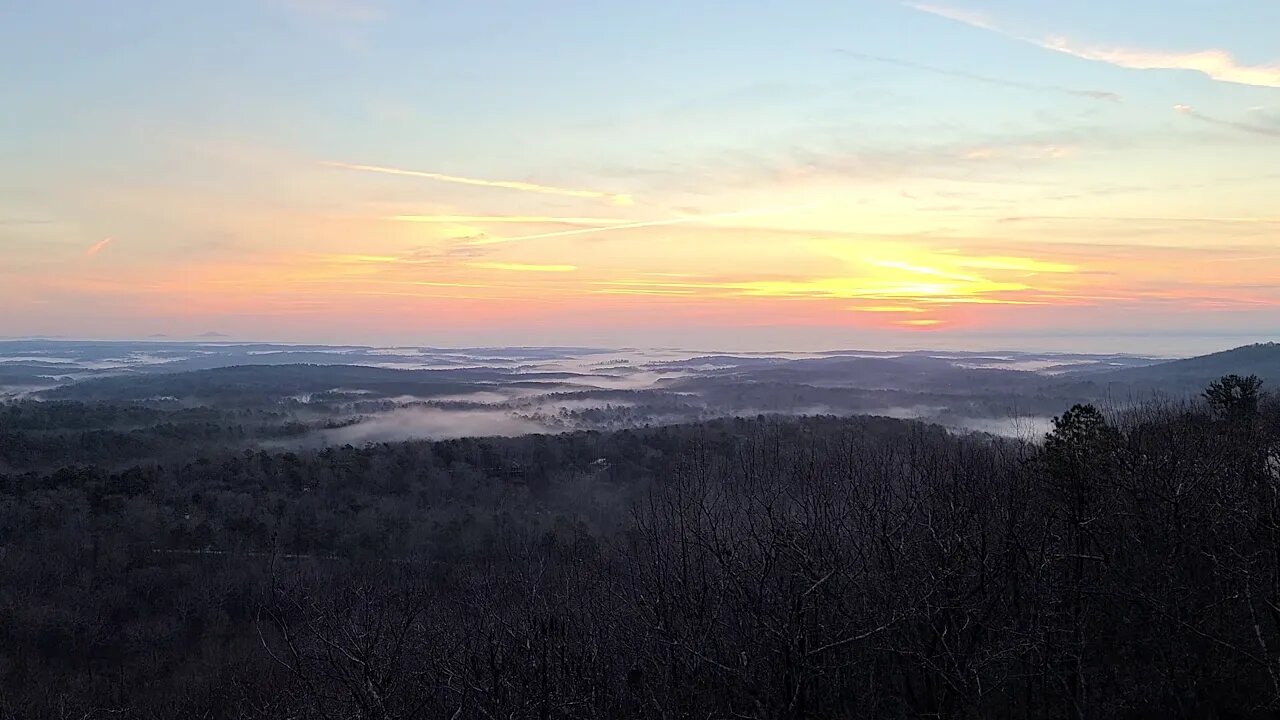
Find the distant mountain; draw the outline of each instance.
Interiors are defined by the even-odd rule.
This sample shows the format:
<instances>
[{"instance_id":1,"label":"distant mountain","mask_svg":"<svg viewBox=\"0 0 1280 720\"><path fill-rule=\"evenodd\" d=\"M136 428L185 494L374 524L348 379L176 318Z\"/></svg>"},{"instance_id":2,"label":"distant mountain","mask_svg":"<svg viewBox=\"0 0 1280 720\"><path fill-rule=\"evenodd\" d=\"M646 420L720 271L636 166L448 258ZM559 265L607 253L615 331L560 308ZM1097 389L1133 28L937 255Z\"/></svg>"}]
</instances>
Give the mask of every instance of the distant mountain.
<instances>
[{"instance_id":1,"label":"distant mountain","mask_svg":"<svg viewBox=\"0 0 1280 720\"><path fill-rule=\"evenodd\" d=\"M793 360L755 367L731 368L708 371L707 376L713 378L806 385L821 387L858 387L870 389L890 389L962 391L968 393L987 391L1006 393L1041 387L1044 377L1035 373L995 368L972 368L960 366L948 358L914 354L894 357L827 356Z\"/></svg>"},{"instance_id":2,"label":"distant mountain","mask_svg":"<svg viewBox=\"0 0 1280 720\"><path fill-rule=\"evenodd\" d=\"M1245 346L1212 354L1159 363L1143 367L1123 369L1091 375L1090 380L1099 384L1123 384L1139 389L1159 389L1177 392L1202 389L1214 380L1229 374L1256 375L1263 379L1272 390L1280 390L1280 343L1273 342Z\"/></svg>"},{"instance_id":3,"label":"distant mountain","mask_svg":"<svg viewBox=\"0 0 1280 720\"><path fill-rule=\"evenodd\" d=\"M382 396L405 394L438 395L488 389L492 382L509 378L510 371L485 368L470 368L459 370L399 370L353 365L290 364L286 365L246 365L170 373L134 374L100 378L47 391L45 398L57 399L128 401L158 397L246 402L253 400L272 402L279 398L299 393L342 391Z\"/></svg>"}]
</instances>

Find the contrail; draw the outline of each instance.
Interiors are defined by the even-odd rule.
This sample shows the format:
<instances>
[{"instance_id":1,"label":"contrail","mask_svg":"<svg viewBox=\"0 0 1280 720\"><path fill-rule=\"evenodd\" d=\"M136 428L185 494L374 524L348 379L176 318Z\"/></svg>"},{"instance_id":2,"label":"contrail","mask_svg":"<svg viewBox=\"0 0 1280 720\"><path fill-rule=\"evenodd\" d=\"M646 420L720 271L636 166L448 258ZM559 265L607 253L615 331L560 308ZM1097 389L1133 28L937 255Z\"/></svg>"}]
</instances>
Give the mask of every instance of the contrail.
<instances>
[{"instance_id":1,"label":"contrail","mask_svg":"<svg viewBox=\"0 0 1280 720\"><path fill-rule=\"evenodd\" d=\"M634 204L634 200L630 195L605 193L596 191L564 188L517 181L494 181L436 173L368 165L352 164L334 161L321 161L321 165L359 171L424 178L444 182L476 186L499 188L554 195L607 200L618 206L629 206Z\"/></svg>"},{"instance_id":2,"label":"contrail","mask_svg":"<svg viewBox=\"0 0 1280 720\"><path fill-rule=\"evenodd\" d=\"M109 245L114 239L113 237L107 237L91 245L85 252L85 257L92 257L97 255Z\"/></svg>"},{"instance_id":3,"label":"contrail","mask_svg":"<svg viewBox=\"0 0 1280 720\"><path fill-rule=\"evenodd\" d=\"M1114 92L1078 89L1052 85L1042 85L995 78L959 70L948 69L901 59L875 55L849 50L839 50L841 54L860 60L894 65L902 67L994 85L1033 91L1061 93L1103 101L1118 102L1122 101L1122 96Z\"/></svg>"},{"instance_id":4,"label":"contrail","mask_svg":"<svg viewBox=\"0 0 1280 720\"><path fill-rule=\"evenodd\" d=\"M1280 137L1280 129L1254 125L1246 123L1225 120L1200 113L1188 105L1180 104L1174 106L1174 110L1179 113L1204 122L1232 128L1244 132L1271 137Z\"/></svg>"},{"instance_id":5,"label":"contrail","mask_svg":"<svg viewBox=\"0 0 1280 720\"><path fill-rule=\"evenodd\" d=\"M819 204L809 204L766 208L670 219L629 223L601 227L577 229L503 238L480 238L470 241L469 245L486 245L520 241L572 236L612 231L689 224L724 219L783 213L798 210L816 208Z\"/></svg>"}]
</instances>

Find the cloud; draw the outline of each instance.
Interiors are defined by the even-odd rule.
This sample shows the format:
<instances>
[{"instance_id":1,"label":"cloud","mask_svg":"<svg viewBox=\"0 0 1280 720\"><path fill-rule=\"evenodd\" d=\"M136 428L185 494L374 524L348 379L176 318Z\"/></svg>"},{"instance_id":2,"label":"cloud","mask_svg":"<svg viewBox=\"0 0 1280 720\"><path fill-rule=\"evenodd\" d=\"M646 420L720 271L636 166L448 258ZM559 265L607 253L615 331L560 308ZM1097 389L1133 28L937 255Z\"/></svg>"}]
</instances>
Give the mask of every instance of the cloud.
<instances>
[{"instance_id":1,"label":"cloud","mask_svg":"<svg viewBox=\"0 0 1280 720\"><path fill-rule=\"evenodd\" d=\"M1174 110L1179 113L1203 122L1231 128L1244 132L1263 136L1280 138L1280 128L1274 128L1233 121L1226 120L1202 114L1188 105L1180 104L1174 106Z\"/></svg>"},{"instance_id":2,"label":"cloud","mask_svg":"<svg viewBox=\"0 0 1280 720\"><path fill-rule=\"evenodd\" d=\"M830 182L878 182L914 179L981 181L984 176L1003 181L1008 171L1025 171L1067 161L1097 146L1114 147L1124 141L1106 128L1084 128L1022 137L995 137L950 143L931 144L928 137L917 136L906 140L904 144L870 143L864 138L838 139L834 142L801 140L763 153L742 152L717 161L723 166L721 186L757 187L761 185L793 187ZM1028 185L1031 181L1023 176L1018 182Z\"/></svg>"},{"instance_id":3,"label":"cloud","mask_svg":"<svg viewBox=\"0 0 1280 720\"><path fill-rule=\"evenodd\" d=\"M1074 45L1066 38L1054 37L1036 43L1046 48L1084 59L1102 62L1130 69L1153 69L1197 71L1217 81L1230 83L1263 87L1280 88L1280 65L1252 66L1239 64L1228 52L1214 49L1184 53L1115 48L1100 48Z\"/></svg>"},{"instance_id":4,"label":"cloud","mask_svg":"<svg viewBox=\"0 0 1280 720\"><path fill-rule=\"evenodd\" d=\"M559 264L555 265L488 262L477 262L475 263L467 263L468 267L491 270L522 272L573 272L577 270L577 266Z\"/></svg>"},{"instance_id":5,"label":"cloud","mask_svg":"<svg viewBox=\"0 0 1280 720\"><path fill-rule=\"evenodd\" d=\"M338 276L366 278L379 273L427 265L445 265L444 258L437 256L431 256L423 252L416 252L406 255L378 255L354 254L315 255L317 270L326 270ZM485 270L520 272L565 273L578 271L578 266L567 264L550 264L485 261L462 262L459 266ZM473 282L422 281L410 278L398 280L407 284L440 287L482 288L487 286Z\"/></svg>"},{"instance_id":6,"label":"cloud","mask_svg":"<svg viewBox=\"0 0 1280 720\"><path fill-rule=\"evenodd\" d=\"M508 238L478 238L471 241L471 245L484 245L590 234L613 231L690 224L725 219L785 213L816 208L817 204L798 205L769 208L762 208L731 212L675 218L662 220L644 221L599 227L541 233Z\"/></svg>"},{"instance_id":7,"label":"cloud","mask_svg":"<svg viewBox=\"0 0 1280 720\"><path fill-rule=\"evenodd\" d=\"M93 257L97 255L113 242L114 238L112 237L107 237L90 246L85 252L85 257Z\"/></svg>"},{"instance_id":8,"label":"cloud","mask_svg":"<svg viewBox=\"0 0 1280 720\"><path fill-rule=\"evenodd\" d=\"M1254 256L1231 257L1223 258L1209 258L1203 261L1206 262L1221 263L1228 262L1255 262L1273 260L1280 260L1280 255L1256 255Z\"/></svg>"},{"instance_id":9,"label":"cloud","mask_svg":"<svg viewBox=\"0 0 1280 720\"><path fill-rule=\"evenodd\" d=\"M876 306L854 306L849 308L851 311L877 313L900 313L915 314L927 312L924 308L904 306L888 306L878 305Z\"/></svg>"},{"instance_id":10,"label":"cloud","mask_svg":"<svg viewBox=\"0 0 1280 720\"><path fill-rule=\"evenodd\" d=\"M1035 221L1071 221L1094 222L1099 221L1121 223L1176 223L1235 224L1280 224L1280 217L1238 217L1182 216L1105 216L1025 215L1023 216L1010 216L999 218L997 222L1008 223Z\"/></svg>"},{"instance_id":11,"label":"cloud","mask_svg":"<svg viewBox=\"0 0 1280 720\"><path fill-rule=\"evenodd\" d=\"M1026 83L989 77L964 71L947 69L906 60L846 50L840 50L841 54L860 60L894 65L907 68L999 86L1041 92L1051 92L1083 97L1100 101L1117 102L1122 101L1122 96L1114 92L1068 88L1060 86Z\"/></svg>"},{"instance_id":12,"label":"cloud","mask_svg":"<svg viewBox=\"0 0 1280 720\"><path fill-rule=\"evenodd\" d=\"M783 280L748 280L700 282L662 282L626 280L606 281L600 283L614 289L645 290L650 292L693 289L728 297L792 298L875 301L895 303L918 303L923 305L987 304L1030 305L1042 302L1018 297L1036 289L1022 283L997 281L980 278L969 279L941 277L900 268L905 273L894 276L882 274L787 279ZM911 275L924 275L936 279L922 280Z\"/></svg>"},{"instance_id":13,"label":"cloud","mask_svg":"<svg viewBox=\"0 0 1280 720\"><path fill-rule=\"evenodd\" d=\"M437 224L552 224L598 226L628 223L629 219L615 218L598 218L510 215L512 216L492 215L469 216L465 215L395 215L386 219L402 222Z\"/></svg>"},{"instance_id":14,"label":"cloud","mask_svg":"<svg viewBox=\"0 0 1280 720\"><path fill-rule=\"evenodd\" d=\"M590 291L595 294L612 295L630 295L673 296L684 296L695 295L696 291L689 289L642 289L620 288L609 288Z\"/></svg>"},{"instance_id":15,"label":"cloud","mask_svg":"<svg viewBox=\"0 0 1280 720\"><path fill-rule=\"evenodd\" d=\"M1081 271L1078 266L1062 263L1050 262L1028 258L999 256L995 257L982 257L962 258L957 263L960 267L982 269L1028 272L1059 273L1075 273Z\"/></svg>"},{"instance_id":16,"label":"cloud","mask_svg":"<svg viewBox=\"0 0 1280 720\"><path fill-rule=\"evenodd\" d=\"M603 199L619 206L629 206L634 204L634 200L630 195L606 193L597 191L565 188L518 181L488 180L436 173L333 161L321 161L322 165L350 170L402 176L416 177L451 183L475 186L506 189L536 193L594 199Z\"/></svg>"},{"instance_id":17,"label":"cloud","mask_svg":"<svg viewBox=\"0 0 1280 720\"><path fill-rule=\"evenodd\" d=\"M923 3L906 2L905 5L922 12L935 15L958 22L975 27L999 32L998 28L984 15L968 11Z\"/></svg>"},{"instance_id":18,"label":"cloud","mask_svg":"<svg viewBox=\"0 0 1280 720\"><path fill-rule=\"evenodd\" d=\"M327 260L337 263L376 264L399 263L405 260L397 256L387 255L344 254L340 255L323 256Z\"/></svg>"},{"instance_id":19,"label":"cloud","mask_svg":"<svg viewBox=\"0 0 1280 720\"><path fill-rule=\"evenodd\" d=\"M1129 69L1152 70L1186 70L1199 72L1215 81L1263 87L1280 88L1280 65L1243 65L1225 50L1211 49L1189 52L1176 52L1131 48L1106 48L1076 44L1065 37L1057 36L1035 38L1008 32L986 17L965 11L941 6L908 2L904 4L914 9L1002 35L1006 37L1079 58Z\"/></svg>"},{"instance_id":20,"label":"cloud","mask_svg":"<svg viewBox=\"0 0 1280 720\"><path fill-rule=\"evenodd\" d=\"M978 146L967 149L959 156L965 160L1034 160L1061 159L1069 157L1076 153L1073 148L1059 145L1047 144L1023 144L1003 146Z\"/></svg>"},{"instance_id":21,"label":"cloud","mask_svg":"<svg viewBox=\"0 0 1280 720\"><path fill-rule=\"evenodd\" d=\"M817 274L700 276L695 278L611 278L586 283L616 294L691 295L703 300L740 300L749 302L755 299L822 302L839 301L845 311L879 316L897 322L904 319L931 320L951 307L1056 305L1068 300L1086 281L1083 267L1029 257L998 255L964 255L952 250L911 249L889 242L819 240L812 243L813 249L833 259L822 267L847 269L828 274L819 268Z\"/></svg>"},{"instance_id":22,"label":"cloud","mask_svg":"<svg viewBox=\"0 0 1280 720\"><path fill-rule=\"evenodd\" d=\"M896 261L872 259L865 259L864 262L878 267L904 271L910 273L925 275L968 283L979 283L984 281L976 276L951 273L935 268Z\"/></svg>"},{"instance_id":23,"label":"cloud","mask_svg":"<svg viewBox=\"0 0 1280 720\"><path fill-rule=\"evenodd\" d=\"M878 138L860 126L800 126L770 138L770 142L715 148L691 162L668 167L660 183L674 193L721 196L743 190L761 190L768 194L809 186L825 196L832 183L900 181L910 179L969 182L1011 182L1007 173L1060 163L1098 148L1127 148L1134 143L1132 135L1102 124L1050 129L1015 135L998 132L952 136L955 124L938 118L940 124L906 133L907 126L896 126L890 139ZM1021 176L1014 182L1027 186L1037 181Z\"/></svg>"}]
</instances>

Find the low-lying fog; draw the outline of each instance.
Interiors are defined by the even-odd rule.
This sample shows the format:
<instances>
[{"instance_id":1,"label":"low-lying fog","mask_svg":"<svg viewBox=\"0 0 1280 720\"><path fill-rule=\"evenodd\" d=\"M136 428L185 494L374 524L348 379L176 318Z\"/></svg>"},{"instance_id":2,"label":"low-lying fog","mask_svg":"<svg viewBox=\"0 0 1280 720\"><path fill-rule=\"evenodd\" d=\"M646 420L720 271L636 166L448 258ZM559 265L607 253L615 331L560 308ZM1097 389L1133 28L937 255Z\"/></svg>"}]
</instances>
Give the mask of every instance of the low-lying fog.
<instances>
[{"instance_id":1,"label":"low-lying fog","mask_svg":"<svg viewBox=\"0 0 1280 720\"><path fill-rule=\"evenodd\" d=\"M409 407L378 414L353 425L319 431L317 440L326 445L360 445L372 442L392 442L419 439L448 439L472 436L510 436L546 432L550 429L531 420L516 417L504 410L451 410L429 407Z\"/></svg>"},{"instance_id":2,"label":"low-lying fog","mask_svg":"<svg viewBox=\"0 0 1280 720\"><path fill-rule=\"evenodd\" d=\"M753 410L697 410L695 414L660 412L643 413L624 420L610 422L582 416L582 410L622 411L636 407L632 402L591 399L552 399L526 398L514 404L505 401L495 393L491 409L455 409L417 402L394 410L365 414L352 424L342 427L319 430L306 439L308 444L331 445L361 445L366 443L448 439L471 436L505 436L689 422L711 416L732 416L751 417L761 414L806 415L875 415L936 423L956 433L976 432L1036 442L1052 428L1052 418L1044 416L970 417L947 414L944 407L887 408L856 413L820 406L805 407L782 413Z\"/></svg>"},{"instance_id":3,"label":"low-lying fog","mask_svg":"<svg viewBox=\"0 0 1280 720\"><path fill-rule=\"evenodd\" d=\"M1002 418L949 418L941 423L955 430L983 433L1037 442L1053 429L1053 418L1045 416L1011 416Z\"/></svg>"},{"instance_id":4,"label":"low-lying fog","mask_svg":"<svg viewBox=\"0 0 1280 720\"><path fill-rule=\"evenodd\" d=\"M1051 428L1049 413L1069 407L1068 398L1040 390L1036 377L1048 383L1086 383L1092 372L1119 367L1140 367L1156 360L1137 356L1002 352L998 353L837 351L820 352L718 353L670 349L526 348L383 348L221 343L127 343L0 341L0 402L49 396L77 400L75 391L57 395L44 392L112 375L131 384L107 398L151 403L163 398L180 405L251 402L315 428L305 441L327 445L592 429L603 430L762 414L813 415L877 415L937 423L955 432L975 432L1036 440ZM297 366L297 377L285 371L263 379L247 366ZM242 380L263 389L249 401L243 400ZM160 392L149 384L164 377L183 377ZM404 373L361 373L360 368L413 369ZM216 373L235 367L232 382ZM272 394L281 382L291 389ZM104 398L86 391L85 399Z\"/></svg>"}]
</instances>

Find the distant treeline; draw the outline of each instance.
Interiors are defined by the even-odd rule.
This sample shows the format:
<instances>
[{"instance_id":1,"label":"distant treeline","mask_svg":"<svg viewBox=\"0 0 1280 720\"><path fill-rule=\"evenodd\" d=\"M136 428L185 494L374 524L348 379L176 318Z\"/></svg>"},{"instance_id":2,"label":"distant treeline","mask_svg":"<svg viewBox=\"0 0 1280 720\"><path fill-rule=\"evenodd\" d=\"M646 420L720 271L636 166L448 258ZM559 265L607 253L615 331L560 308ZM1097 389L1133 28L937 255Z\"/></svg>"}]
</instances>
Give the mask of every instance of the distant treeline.
<instances>
[{"instance_id":1,"label":"distant treeline","mask_svg":"<svg viewBox=\"0 0 1280 720\"><path fill-rule=\"evenodd\" d=\"M286 409L222 409L129 403L50 401L21 401L0 404L0 473L18 473L34 470L46 471L73 464L91 465L104 472L145 462L178 461L209 452L302 436L314 429L316 422L306 423Z\"/></svg>"},{"instance_id":2,"label":"distant treeline","mask_svg":"<svg viewBox=\"0 0 1280 720\"><path fill-rule=\"evenodd\" d=\"M1042 444L950 434L935 426L880 418L732 419L642 430L342 447L312 452L213 450L120 468L106 446L103 461L0 474L0 718L830 718L1274 718L1280 711L1280 411L1251 377L1216 382L1197 405L1147 405L1111 418L1083 404L1064 412ZM104 425L147 424L155 419L102 408ZM41 421L14 416L7 424L29 436Z\"/></svg>"}]
</instances>

